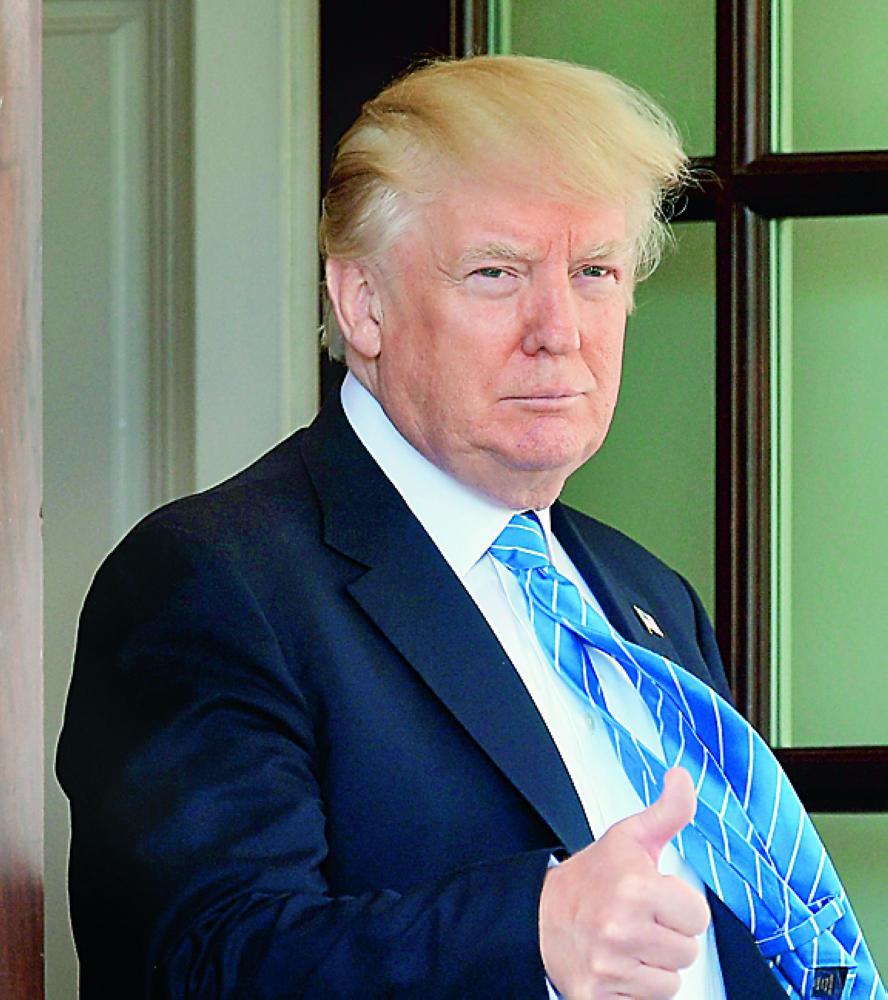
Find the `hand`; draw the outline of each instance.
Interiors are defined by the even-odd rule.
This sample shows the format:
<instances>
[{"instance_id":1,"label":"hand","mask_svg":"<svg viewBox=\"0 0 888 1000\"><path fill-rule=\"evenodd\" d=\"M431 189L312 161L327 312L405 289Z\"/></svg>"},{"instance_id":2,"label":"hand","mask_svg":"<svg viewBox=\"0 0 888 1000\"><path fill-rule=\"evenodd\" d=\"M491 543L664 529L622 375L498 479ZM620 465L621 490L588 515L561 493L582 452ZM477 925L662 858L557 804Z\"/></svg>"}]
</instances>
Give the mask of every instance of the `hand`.
<instances>
[{"instance_id":1,"label":"hand","mask_svg":"<svg viewBox=\"0 0 888 1000\"><path fill-rule=\"evenodd\" d=\"M658 1000L674 997L680 987L679 971L693 963L699 946L695 938L706 930L711 916L704 896L678 877L660 875L657 865L662 848L693 819L697 804L692 778L684 769L673 768L666 774L661 795L649 808L614 825L598 840L546 874L540 901L540 948L547 975L557 990L571 1000L605 1000L612 997Z\"/></svg>"}]
</instances>

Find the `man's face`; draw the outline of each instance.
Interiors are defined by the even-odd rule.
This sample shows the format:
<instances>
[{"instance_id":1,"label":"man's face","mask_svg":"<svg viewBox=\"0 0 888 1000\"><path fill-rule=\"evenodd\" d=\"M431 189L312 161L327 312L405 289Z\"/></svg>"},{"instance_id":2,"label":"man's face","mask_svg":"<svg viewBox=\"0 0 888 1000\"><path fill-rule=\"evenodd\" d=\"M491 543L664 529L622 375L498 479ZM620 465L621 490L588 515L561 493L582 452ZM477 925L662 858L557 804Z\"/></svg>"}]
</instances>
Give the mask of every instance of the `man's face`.
<instances>
[{"instance_id":1,"label":"man's face","mask_svg":"<svg viewBox=\"0 0 888 1000\"><path fill-rule=\"evenodd\" d=\"M607 432L618 394L631 271L624 208L608 203L568 204L491 184L463 183L417 214L417 221L373 274L379 326L379 351L373 358L351 350L349 361L404 436L431 461L465 483L513 507L542 507L557 497L567 476L599 448Z\"/></svg>"}]
</instances>

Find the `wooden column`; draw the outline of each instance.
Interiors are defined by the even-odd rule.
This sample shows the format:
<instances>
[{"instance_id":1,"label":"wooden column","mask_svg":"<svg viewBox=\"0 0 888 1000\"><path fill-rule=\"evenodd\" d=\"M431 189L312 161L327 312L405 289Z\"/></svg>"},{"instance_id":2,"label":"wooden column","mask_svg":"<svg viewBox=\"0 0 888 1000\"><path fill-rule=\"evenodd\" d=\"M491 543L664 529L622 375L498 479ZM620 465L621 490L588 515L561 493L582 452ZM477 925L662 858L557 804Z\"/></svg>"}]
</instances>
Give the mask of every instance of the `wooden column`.
<instances>
[{"instance_id":1,"label":"wooden column","mask_svg":"<svg viewBox=\"0 0 888 1000\"><path fill-rule=\"evenodd\" d=\"M41 118L40 0L0 0L0 995L6 1000L33 1000L43 996L42 822L43 814L41 495L40 290Z\"/></svg>"}]
</instances>

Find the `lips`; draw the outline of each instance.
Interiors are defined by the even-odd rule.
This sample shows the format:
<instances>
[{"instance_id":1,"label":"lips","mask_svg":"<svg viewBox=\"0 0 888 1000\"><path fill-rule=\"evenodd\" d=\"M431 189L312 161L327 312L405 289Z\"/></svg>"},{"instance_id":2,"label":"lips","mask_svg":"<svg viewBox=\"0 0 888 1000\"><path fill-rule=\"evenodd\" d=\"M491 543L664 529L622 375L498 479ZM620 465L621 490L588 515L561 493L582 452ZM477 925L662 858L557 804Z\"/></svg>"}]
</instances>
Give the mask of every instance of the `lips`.
<instances>
[{"instance_id":1,"label":"lips","mask_svg":"<svg viewBox=\"0 0 888 1000\"><path fill-rule=\"evenodd\" d=\"M514 400L527 401L570 399L585 395L584 391L571 388L557 388L553 389L543 389L518 393L505 398Z\"/></svg>"},{"instance_id":2,"label":"lips","mask_svg":"<svg viewBox=\"0 0 888 1000\"><path fill-rule=\"evenodd\" d=\"M555 411L566 408L583 398L584 394L576 391L552 391L539 393L525 394L508 397L511 402L534 409Z\"/></svg>"},{"instance_id":3,"label":"lips","mask_svg":"<svg viewBox=\"0 0 888 1000\"><path fill-rule=\"evenodd\" d=\"M551 392L529 393L523 398L538 399L547 399L570 398L580 395L581 393L577 391L553 391Z\"/></svg>"}]
</instances>

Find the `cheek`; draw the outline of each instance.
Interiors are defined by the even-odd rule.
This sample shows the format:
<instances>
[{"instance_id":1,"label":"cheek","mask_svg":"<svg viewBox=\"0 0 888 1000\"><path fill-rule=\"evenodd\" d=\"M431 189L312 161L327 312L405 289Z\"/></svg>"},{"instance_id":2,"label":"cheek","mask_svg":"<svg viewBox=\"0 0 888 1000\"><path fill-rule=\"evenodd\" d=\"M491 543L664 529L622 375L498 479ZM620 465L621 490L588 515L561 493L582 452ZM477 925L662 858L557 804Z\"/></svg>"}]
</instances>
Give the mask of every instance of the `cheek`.
<instances>
[{"instance_id":1,"label":"cheek","mask_svg":"<svg viewBox=\"0 0 888 1000\"><path fill-rule=\"evenodd\" d=\"M621 336L618 342L614 343L607 359L608 371L608 377L611 383L612 390L615 396L619 388L622 371L623 359L623 340Z\"/></svg>"},{"instance_id":2,"label":"cheek","mask_svg":"<svg viewBox=\"0 0 888 1000\"><path fill-rule=\"evenodd\" d=\"M496 389L509 365L510 357L508 351L499 349L493 337L479 337L477 328L471 332L452 327L450 333L435 344L435 352L427 357L428 367L423 379L450 414L457 416L461 413L468 419L478 419L478 410L496 396Z\"/></svg>"},{"instance_id":3,"label":"cheek","mask_svg":"<svg viewBox=\"0 0 888 1000\"><path fill-rule=\"evenodd\" d=\"M480 395L473 367L463 355L438 349L441 345L429 345L429 349L413 356L408 370L402 370L401 383L414 408L419 412L427 434L431 437L445 437L462 433L462 429L478 419L476 402Z\"/></svg>"},{"instance_id":4,"label":"cheek","mask_svg":"<svg viewBox=\"0 0 888 1000\"><path fill-rule=\"evenodd\" d=\"M591 342L584 352L584 356L587 364L600 383L602 388L614 388L613 383L619 383L623 360L624 338L622 325L611 333L593 338Z\"/></svg>"}]
</instances>

